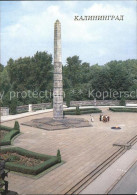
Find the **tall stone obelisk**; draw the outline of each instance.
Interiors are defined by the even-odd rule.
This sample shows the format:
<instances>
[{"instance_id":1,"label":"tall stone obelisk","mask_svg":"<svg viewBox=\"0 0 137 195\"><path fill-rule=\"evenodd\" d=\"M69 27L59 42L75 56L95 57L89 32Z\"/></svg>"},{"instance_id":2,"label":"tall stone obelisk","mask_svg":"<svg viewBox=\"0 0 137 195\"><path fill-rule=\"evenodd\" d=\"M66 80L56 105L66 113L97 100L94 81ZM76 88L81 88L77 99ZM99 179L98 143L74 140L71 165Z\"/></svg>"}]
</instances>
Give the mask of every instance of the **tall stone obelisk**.
<instances>
[{"instance_id":1,"label":"tall stone obelisk","mask_svg":"<svg viewBox=\"0 0 137 195\"><path fill-rule=\"evenodd\" d=\"M53 98L53 118L57 120L63 119L63 94L62 77L62 59L61 42L61 24L58 19L55 23L54 26L54 81Z\"/></svg>"}]
</instances>

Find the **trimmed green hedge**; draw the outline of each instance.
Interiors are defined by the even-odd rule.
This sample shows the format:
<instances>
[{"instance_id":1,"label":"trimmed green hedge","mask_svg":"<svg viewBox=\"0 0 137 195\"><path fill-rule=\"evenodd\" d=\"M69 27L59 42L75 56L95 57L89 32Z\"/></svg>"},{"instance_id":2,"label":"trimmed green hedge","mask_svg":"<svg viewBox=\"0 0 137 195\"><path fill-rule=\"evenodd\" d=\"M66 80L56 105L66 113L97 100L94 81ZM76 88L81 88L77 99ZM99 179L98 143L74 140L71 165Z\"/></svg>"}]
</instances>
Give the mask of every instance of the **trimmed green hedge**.
<instances>
[{"instance_id":1,"label":"trimmed green hedge","mask_svg":"<svg viewBox=\"0 0 137 195\"><path fill-rule=\"evenodd\" d=\"M10 131L14 129L13 128L2 125L0 125L0 130Z\"/></svg>"},{"instance_id":2,"label":"trimmed green hedge","mask_svg":"<svg viewBox=\"0 0 137 195\"><path fill-rule=\"evenodd\" d=\"M25 113L29 111L27 110L20 110L22 111L17 111L17 114Z\"/></svg>"},{"instance_id":3,"label":"trimmed green hedge","mask_svg":"<svg viewBox=\"0 0 137 195\"><path fill-rule=\"evenodd\" d=\"M8 132L4 137L1 141L0 139L0 146L9 145L11 145L11 141L13 137L20 133L20 128L16 129L1 125L0 126L0 130L4 130ZM17 123L17 121L14 122Z\"/></svg>"},{"instance_id":4,"label":"trimmed green hedge","mask_svg":"<svg viewBox=\"0 0 137 195\"><path fill-rule=\"evenodd\" d=\"M96 113L100 113L103 111L97 108L80 108L80 114L87 114ZM64 116L65 115L78 115L76 113L76 109L71 109L73 110L69 110L63 111Z\"/></svg>"},{"instance_id":5,"label":"trimmed green hedge","mask_svg":"<svg viewBox=\"0 0 137 195\"><path fill-rule=\"evenodd\" d=\"M6 166L5 168L12 171L24 173L25 174L36 175L44 171L54 165L58 163L60 163L60 161L61 158L57 157L59 156L53 156L42 154L37 153L30 151L17 147L13 147L11 148L7 148L1 149L1 152L2 154L8 152L14 152L19 154L23 156L30 157L37 159L44 160L44 162L36 166L28 167L24 165L20 165L15 163L16 162L8 162L7 161Z\"/></svg>"},{"instance_id":6,"label":"trimmed green hedge","mask_svg":"<svg viewBox=\"0 0 137 195\"><path fill-rule=\"evenodd\" d=\"M116 107L112 108L111 107L108 109L114 112L137 112L137 108L120 108L122 107L118 108L114 108Z\"/></svg>"}]
</instances>

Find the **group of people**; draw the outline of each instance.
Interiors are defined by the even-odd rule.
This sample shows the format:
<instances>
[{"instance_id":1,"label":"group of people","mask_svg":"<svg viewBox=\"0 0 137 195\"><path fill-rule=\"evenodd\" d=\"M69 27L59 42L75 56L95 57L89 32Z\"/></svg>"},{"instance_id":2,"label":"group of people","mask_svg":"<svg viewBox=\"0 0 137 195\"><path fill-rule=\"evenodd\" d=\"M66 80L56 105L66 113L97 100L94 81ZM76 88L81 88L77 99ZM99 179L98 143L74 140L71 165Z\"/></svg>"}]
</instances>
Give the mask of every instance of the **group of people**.
<instances>
[{"instance_id":1,"label":"group of people","mask_svg":"<svg viewBox=\"0 0 137 195\"><path fill-rule=\"evenodd\" d=\"M109 122L110 120L110 116L104 115L100 115L100 116L99 120L105 122Z\"/></svg>"},{"instance_id":2,"label":"group of people","mask_svg":"<svg viewBox=\"0 0 137 195\"><path fill-rule=\"evenodd\" d=\"M102 115L102 113L99 118L99 120L105 122L109 122L110 120L110 116L106 115ZM94 122L94 117L91 115L90 114L91 122Z\"/></svg>"}]
</instances>

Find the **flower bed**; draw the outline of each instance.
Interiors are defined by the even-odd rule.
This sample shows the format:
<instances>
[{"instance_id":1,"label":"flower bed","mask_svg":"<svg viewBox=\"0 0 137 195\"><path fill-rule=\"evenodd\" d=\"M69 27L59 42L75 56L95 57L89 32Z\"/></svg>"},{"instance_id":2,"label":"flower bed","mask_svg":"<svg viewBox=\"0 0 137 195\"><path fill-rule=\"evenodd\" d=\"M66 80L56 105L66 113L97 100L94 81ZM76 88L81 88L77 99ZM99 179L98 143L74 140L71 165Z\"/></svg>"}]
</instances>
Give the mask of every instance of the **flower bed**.
<instances>
[{"instance_id":1,"label":"flower bed","mask_svg":"<svg viewBox=\"0 0 137 195\"><path fill-rule=\"evenodd\" d=\"M59 151L58 150L57 156L53 156L42 154L37 153L30 151L17 147L13 147L9 148L5 148L1 149L0 154L0 156L4 159L10 158L10 161L6 163L6 167L5 168L11 171L19 172L22 173L32 175L36 175L44 171L54 165L61 162L61 156Z\"/></svg>"}]
</instances>

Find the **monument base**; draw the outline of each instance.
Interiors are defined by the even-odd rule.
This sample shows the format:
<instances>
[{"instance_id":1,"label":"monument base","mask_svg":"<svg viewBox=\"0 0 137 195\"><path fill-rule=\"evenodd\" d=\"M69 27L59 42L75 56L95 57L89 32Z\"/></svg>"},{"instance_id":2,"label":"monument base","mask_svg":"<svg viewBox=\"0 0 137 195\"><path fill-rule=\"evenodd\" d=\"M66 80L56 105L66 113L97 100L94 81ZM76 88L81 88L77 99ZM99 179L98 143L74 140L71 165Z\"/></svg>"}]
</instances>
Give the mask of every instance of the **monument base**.
<instances>
[{"instance_id":1,"label":"monument base","mask_svg":"<svg viewBox=\"0 0 137 195\"><path fill-rule=\"evenodd\" d=\"M24 125L25 125L33 127L42 129L50 131L56 130L60 130L72 128L76 128L87 127L92 126L89 122L88 120L81 118L65 118L58 120L51 118L43 118L39 119L34 119L28 122L24 123L21 124Z\"/></svg>"}]
</instances>

